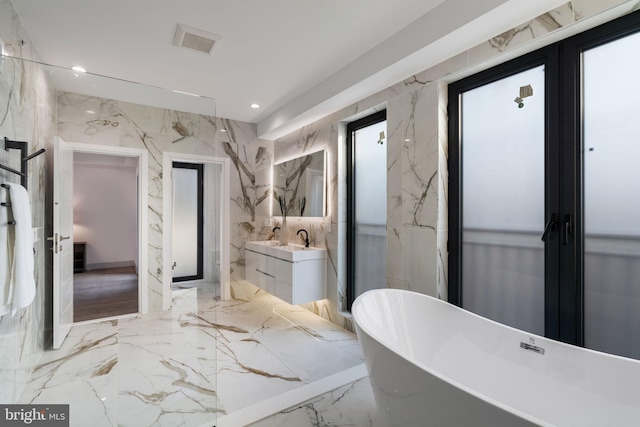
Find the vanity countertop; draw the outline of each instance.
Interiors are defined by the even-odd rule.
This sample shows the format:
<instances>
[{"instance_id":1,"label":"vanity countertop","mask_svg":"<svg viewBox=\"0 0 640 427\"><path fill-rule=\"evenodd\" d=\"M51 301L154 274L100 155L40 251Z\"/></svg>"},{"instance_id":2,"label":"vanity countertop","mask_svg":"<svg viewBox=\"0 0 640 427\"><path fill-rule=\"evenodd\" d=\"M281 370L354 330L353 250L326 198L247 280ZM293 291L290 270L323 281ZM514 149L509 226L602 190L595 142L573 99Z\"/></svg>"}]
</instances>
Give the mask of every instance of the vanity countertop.
<instances>
[{"instance_id":1,"label":"vanity countertop","mask_svg":"<svg viewBox=\"0 0 640 427\"><path fill-rule=\"evenodd\" d=\"M282 245L277 241L269 240L267 241L255 241L245 242L246 249L259 253L292 262L311 260L318 259L323 259L327 257L326 249L314 247L306 247L302 245L292 244Z\"/></svg>"}]
</instances>

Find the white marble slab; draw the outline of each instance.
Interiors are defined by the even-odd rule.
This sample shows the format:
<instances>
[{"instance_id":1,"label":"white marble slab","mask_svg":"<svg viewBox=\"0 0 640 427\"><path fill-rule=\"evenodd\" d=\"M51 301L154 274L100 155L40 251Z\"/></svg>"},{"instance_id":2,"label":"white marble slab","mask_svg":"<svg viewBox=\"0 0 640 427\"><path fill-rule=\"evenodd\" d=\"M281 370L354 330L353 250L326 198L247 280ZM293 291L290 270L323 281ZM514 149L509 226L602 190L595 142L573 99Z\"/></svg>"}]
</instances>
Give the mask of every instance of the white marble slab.
<instances>
[{"instance_id":1,"label":"white marble slab","mask_svg":"<svg viewBox=\"0 0 640 427\"><path fill-rule=\"evenodd\" d=\"M346 369L362 365L362 355L355 335L300 307L292 306L246 282L234 282L234 299L227 301L216 300L217 291L210 283L175 290L172 310L75 325L60 350L46 352L34 371L20 400L24 403L67 403L71 404L71 425L170 426L179 425L194 426L215 424L216 418L231 413L240 413L280 395L289 396L287 405L291 407L296 396L314 396L299 391ZM259 419L286 408L281 405L269 413L261 412ZM321 394L330 389L323 389L314 395ZM93 419L95 410L101 415Z\"/></svg>"},{"instance_id":2,"label":"white marble slab","mask_svg":"<svg viewBox=\"0 0 640 427\"><path fill-rule=\"evenodd\" d=\"M276 406L274 401L272 408L267 408L266 401L262 408L249 408L253 410L243 418L241 414L232 414L220 418L218 423L219 427L224 427L234 425L249 425L255 427L269 427L292 426L300 427L331 426L384 427L389 425L381 416L378 411L364 365L362 365L340 374L335 375L333 379L353 377L348 383L336 387L310 398L304 402L292 405L258 421L250 423L245 422L251 420L248 416L257 416L260 409L265 413ZM309 392L320 391L324 385L328 385L328 381L323 380L309 387ZM281 405L286 402L286 395L277 399ZM353 375L362 369L362 375Z\"/></svg>"}]
</instances>

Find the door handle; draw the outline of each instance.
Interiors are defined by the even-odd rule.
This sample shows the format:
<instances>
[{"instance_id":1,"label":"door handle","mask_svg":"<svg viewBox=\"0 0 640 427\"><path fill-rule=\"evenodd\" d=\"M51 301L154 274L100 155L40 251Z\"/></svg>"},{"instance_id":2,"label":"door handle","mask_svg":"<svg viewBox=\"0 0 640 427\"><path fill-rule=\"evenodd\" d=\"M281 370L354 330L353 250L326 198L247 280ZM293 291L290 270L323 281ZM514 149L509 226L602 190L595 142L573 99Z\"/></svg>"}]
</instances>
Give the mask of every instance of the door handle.
<instances>
[{"instance_id":1,"label":"door handle","mask_svg":"<svg viewBox=\"0 0 640 427\"><path fill-rule=\"evenodd\" d=\"M53 243L51 250L56 254L58 253L58 234L56 233L53 235L55 236L47 237L46 240L54 242Z\"/></svg>"},{"instance_id":2,"label":"door handle","mask_svg":"<svg viewBox=\"0 0 640 427\"><path fill-rule=\"evenodd\" d=\"M70 236L63 236L61 235L59 239L61 241L65 240L70 239Z\"/></svg>"},{"instance_id":3,"label":"door handle","mask_svg":"<svg viewBox=\"0 0 640 427\"><path fill-rule=\"evenodd\" d=\"M552 213L550 218L545 227L541 240L546 242L547 239L550 232L555 231L556 231L559 219L558 214L554 213Z\"/></svg>"},{"instance_id":4,"label":"door handle","mask_svg":"<svg viewBox=\"0 0 640 427\"><path fill-rule=\"evenodd\" d=\"M572 219L571 215L567 214L564 216L563 231L563 235L562 242L563 240L563 245L568 245L569 243L569 235L572 234Z\"/></svg>"}]
</instances>

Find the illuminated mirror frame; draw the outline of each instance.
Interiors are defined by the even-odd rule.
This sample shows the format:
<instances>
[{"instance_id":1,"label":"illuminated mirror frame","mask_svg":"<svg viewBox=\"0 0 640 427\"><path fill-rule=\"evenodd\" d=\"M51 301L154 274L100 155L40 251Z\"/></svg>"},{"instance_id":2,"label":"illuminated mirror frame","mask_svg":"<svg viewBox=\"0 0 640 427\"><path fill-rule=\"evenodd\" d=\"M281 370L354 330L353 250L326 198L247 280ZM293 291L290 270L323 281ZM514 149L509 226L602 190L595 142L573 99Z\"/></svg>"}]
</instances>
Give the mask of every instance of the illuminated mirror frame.
<instances>
[{"instance_id":1,"label":"illuminated mirror frame","mask_svg":"<svg viewBox=\"0 0 640 427\"><path fill-rule=\"evenodd\" d=\"M278 205L277 194L275 187L275 175L278 165L288 162L293 161L321 152L323 153L323 172L322 205L322 212L321 216L293 216L287 215L287 220L310 221L315 221L319 220L323 221L328 215L328 199L327 195L328 187L327 183L328 171L328 154L326 148L320 148L320 149L285 159L274 163L272 167L271 186L271 204L270 211L272 218L278 218L283 219Z\"/></svg>"}]
</instances>

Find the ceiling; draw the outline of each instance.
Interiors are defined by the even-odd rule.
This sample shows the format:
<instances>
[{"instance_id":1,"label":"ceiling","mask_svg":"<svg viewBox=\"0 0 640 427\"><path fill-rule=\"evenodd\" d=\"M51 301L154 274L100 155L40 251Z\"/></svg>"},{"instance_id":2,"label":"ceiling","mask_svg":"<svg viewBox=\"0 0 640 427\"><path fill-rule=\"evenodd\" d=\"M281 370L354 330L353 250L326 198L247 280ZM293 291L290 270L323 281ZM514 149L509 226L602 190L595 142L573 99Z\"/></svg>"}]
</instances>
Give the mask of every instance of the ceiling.
<instances>
[{"instance_id":1,"label":"ceiling","mask_svg":"<svg viewBox=\"0 0 640 427\"><path fill-rule=\"evenodd\" d=\"M259 137L273 139L389 86L409 76L565 2L557 0L398 0L125 0L67 0L63 1L11 0L42 62L65 67L81 65L92 73L200 95L216 99L216 116L258 124ZM172 40L178 23L223 36L210 54L174 47ZM75 90L62 81L56 83L61 90ZM109 97L119 99L115 89L110 88ZM260 103L261 109L250 108L251 103Z\"/></svg>"}]
</instances>

